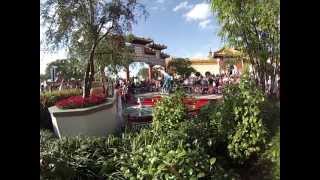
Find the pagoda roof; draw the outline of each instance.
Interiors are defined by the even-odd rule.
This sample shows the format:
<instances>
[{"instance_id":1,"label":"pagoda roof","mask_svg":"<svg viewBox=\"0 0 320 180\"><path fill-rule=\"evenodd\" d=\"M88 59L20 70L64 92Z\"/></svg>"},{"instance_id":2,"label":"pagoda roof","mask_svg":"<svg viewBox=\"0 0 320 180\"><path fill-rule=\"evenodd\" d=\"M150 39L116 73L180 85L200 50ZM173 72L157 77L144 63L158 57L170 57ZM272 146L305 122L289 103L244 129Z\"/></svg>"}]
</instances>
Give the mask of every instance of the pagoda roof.
<instances>
[{"instance_id":1,"label":"pagoda roof","mask_svg":"<svg viewBox=\"0 0 320 180\"><path fill-rule=\"evenodd\" d=\"M233 48L224 48L226 47L222 48L219 50L215 52L214 53L214 58L223 57L239 57L241 56L241 52Z\"/></svg>"},{"instance_id":2,"label":"pagoda roof","mask_svg":"<svg viewBox=\"0 0 320 180\"><path fill-rule=\"evenodd\" d=\"M144 47L144 50L145 54L154 55L155 55L155 51L152 49L148 47Z\"/></svg>"},{"instance_id":3,"label":"pagoda roof","mask_svg":"<svg viewBox=\"0 0 320 180\"><path fill-rule=\"evenodd\" d=\"M154 41L153 40L149 38L145 38L141 37L133 36L133 39L129 42L135 44L140 44L145 45L150 43Z\"/></svg>"},{"instance_id":4,"label":"pagoda roof","mask_svg":"<svg viewBox=\"0 0 320 180\"><path fill-rule=\"evenodd\" d=\"M160 53L160 57L165 59L166 58L171 57L167 54L162 52Z\"/></svg>"},{"instance_id":5,"label":"pagoda roof","mask_svg":"<svg viewBox=\"0 0 320 180\"><path fill-rule=\"evenodd\" d=\"M148 44L147 46L153 49L162 50L167 48L167 46L161 44L151 43L152 44Z\"/></svg>"}]
</instances>

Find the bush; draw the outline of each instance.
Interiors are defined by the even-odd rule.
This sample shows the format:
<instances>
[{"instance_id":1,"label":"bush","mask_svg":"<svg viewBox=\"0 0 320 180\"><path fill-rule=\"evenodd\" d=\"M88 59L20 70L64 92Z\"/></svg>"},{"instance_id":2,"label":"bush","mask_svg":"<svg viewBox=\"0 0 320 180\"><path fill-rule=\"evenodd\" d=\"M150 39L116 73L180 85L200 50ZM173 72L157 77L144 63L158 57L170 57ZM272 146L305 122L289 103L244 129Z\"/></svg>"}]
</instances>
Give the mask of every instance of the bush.
<instances>
[{"instance_id":1,"label":"bush","mask_svg":"<svg viewBox=\"0 0 320 180\"><path fill-rule=\"evenodd\" d=\"M258 155L263 150L266 140L266 131L265 126L263 123L261 109L262 105L265 101L265 98L263 94L253 82L249 80L248 76L244 74L239 85L230 85L225 89L224 98L224 103L214 108L211 117L211 125L213 129L216 129L218 142L227 144L228 153L231 158L234 159L241 164L250 159Z\"/></svg>"},{"instance_id":2,"label":"bush","mask_svg":"<svg viewBox=\"0 0 320 180\"><path fill-rule=\"evenodd\" d=\"M182 91L176 91L176 93L168 97L163 98L158 102L157 102L155 107L153 110L153 125L155 129L162 131L167 131L172 129L176 129L180 122L184 121L186 118L187 113L186 112L186 108L183 102L184 94Z\"/></svg>"},{"instance_id":3,"label":"bush","mask_svg":"<svg viewBox=\"0 0 320 180\"><path fill-rule=\"evenodd\" d=\"M178 129L171 129L165 133L157 134L156 129L144 129L132 140L131 147L131 151L121 155L120 160L122 172L126 178L149 179L190 179L207 178L213 175L216 159L206 154L204 148L200 146L199 141L189 142L187 131L193 126L188 122L179 123Z\"/></svg>"},{"instance_id":4,"label":"bush","mask_svg":"<svg viewBox=\"0 0 320 180\"><path fill-rule=\"evenodd\" d=\"M279 102L268 98L262 105L261 110L263 122L266 127L268 134L268 140L275 136L279 128L280 124L280 109Z\"/></svg>"},{"instance_id":5,"label":"bush","mask_svg":"<svg viewBox=\"0 0 320 180\"><path fill-rule=\"evenodd\" d=\"M157 103L154 111L153 124L152 128L142 130L133 137L130 143L128 150L123 152L118 159L121 167L120 169L125 178L130 179L208 179L212 178L217 179L231 179L237 177L236 173L225 171L222 166L216 163L216 158L208 153L213 144L209 142L215 140L211 138L207 128L206 123L194 121L185 121L186 117L186 109L183 103L184 94L179 91L171 96L163 99Z\"/></svg>"},{"instance_id":6,"label":"bush","mask_svg":"<svg viewBox=\"0 0 320 180\"><path fill-rule=\"evenodd\" d=\"M67 90L57 91L49 92L45 92L45 93L40 95L40 102L46 107L54 106L57 101L73 96L77 96L82 95L82 90L80 89L65 89Z\"/></svg>"},{"instance_id":7,"label":"bush","mask_svg":"<svg viewBox=\"0 0 320 180\"><path fill-rule=\"evenodd\" d=\"M266 167L264 168L268 170L265 175L265 179L280 180L280 131L279 128L275 135L272 139L268 146L266 150L261 157L260 164L261 165Z\"/></svg>"},{"instance_id":8,"label":"bush","mask_svg":"<svg viewBox=\"0 0 320 180\"><path fill-rule=\"evenodd\" d=\"M106 138L78 137L56 139L49 133L44 131L40 132L40 176L46 179L96 179L116 176L116 163L114 158L123 145L121 139L113 136L109 136Z\"/></svg>"}]
</instances>

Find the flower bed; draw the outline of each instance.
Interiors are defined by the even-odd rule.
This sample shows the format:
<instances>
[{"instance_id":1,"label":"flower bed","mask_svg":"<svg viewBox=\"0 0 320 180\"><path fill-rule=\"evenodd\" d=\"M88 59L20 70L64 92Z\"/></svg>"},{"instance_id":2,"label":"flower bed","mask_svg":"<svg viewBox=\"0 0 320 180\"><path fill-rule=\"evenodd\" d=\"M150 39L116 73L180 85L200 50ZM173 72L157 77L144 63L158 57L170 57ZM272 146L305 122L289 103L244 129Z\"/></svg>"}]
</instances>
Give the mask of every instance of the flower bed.
<instances>
[{"instance_id":1,"label":"flower bed","mask_svg":"<svg viewBox=\"0 0 320 180\"><path fill-rule=\"evenodd\" d=\"M46 92L40 95L40 103L42 103L45 107L49 107L53 106L59 101L63 99L65 99L72 96L78 96L82 95L82 90L80 89L68 89L60 91Z\"/></svg>"},{"instance_id":2,"label":"flower bed","mask_svg":"<svg viewBox=\"0 0 320 180\"><path fill-rule=\"evenodd\" d=\"M96 96L94 95L87 98L83 98L82 96L73 96L62 100L57 102L56 105L59 108L64 109L68 109L83 108L100 104L106 101L105 97L101 96Z\"/></svg>"}]
</instances>

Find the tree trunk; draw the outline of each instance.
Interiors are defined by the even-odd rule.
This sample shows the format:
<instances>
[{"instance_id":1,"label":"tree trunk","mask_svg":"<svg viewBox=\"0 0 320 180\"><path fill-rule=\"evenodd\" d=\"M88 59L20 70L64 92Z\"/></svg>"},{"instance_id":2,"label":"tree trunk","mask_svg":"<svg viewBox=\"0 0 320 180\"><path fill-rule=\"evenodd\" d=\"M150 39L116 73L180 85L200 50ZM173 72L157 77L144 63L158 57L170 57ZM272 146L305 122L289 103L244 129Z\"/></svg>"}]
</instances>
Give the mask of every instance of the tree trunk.
<instances>
[{"instance_id":1,"label":"tree trunk","mask_svg":"<svg viewBox=\"0 0 320 180\"><path fill-rule=\"evenodd\" d=\"M100 69L101 79L100 79L102 84L102 88L105 95L106 94L105 79L104 69L103 66L100 66Z\"/></svg>"},{"instance_id":2,"label":"tree trunk","mask_svg":"<svg viewBox=\"0 0 320 180\"><path fill-rule=\"evenodd\" d=\"M266 87L266 83L265 72L263 71L261 71L259 72L260 78L259 77L260 82L260 86L262 90L263 93L265 93Z\"/></svg>"},{"instance_id":3,"label":"tree trunk","mask_svg":"<svg viewBox=\"0 0 320 180\"><path fill-rule=\"evenodd\" d=\"M275 82L276 74L276 67L273 67L273 63L272 66L273 70L272 68L271 81L271 85L270 92L268 92L272 95L274 95Z\"/></svg>"},{"instance_id":4,"label":"tree trunk","mask_svg":"<svg viewBox=\"0 0 320 180\"><path fill-rule=\"evenodd\" d=\"M90 91L92 86L92 82L94 77L94 57L95 49L97 44L95 43L94 43L90 53L89 58L87 65L87 68L85 73L84 82L83 97L89 97L90 95Z\"/></svg>"}]
</instances>

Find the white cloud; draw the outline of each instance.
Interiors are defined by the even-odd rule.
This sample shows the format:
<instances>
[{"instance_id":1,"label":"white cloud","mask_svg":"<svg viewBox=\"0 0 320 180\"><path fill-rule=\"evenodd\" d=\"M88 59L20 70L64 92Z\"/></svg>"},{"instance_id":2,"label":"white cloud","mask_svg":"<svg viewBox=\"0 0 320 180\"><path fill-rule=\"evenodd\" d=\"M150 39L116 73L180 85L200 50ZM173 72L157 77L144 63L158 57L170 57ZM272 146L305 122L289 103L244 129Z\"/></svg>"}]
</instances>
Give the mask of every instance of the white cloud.
<instances>
[{"instance_id":1,"label":"white cloud","mask_svg":"<svg viewBox=\"0 0 320 180\"><path fill-rule=\"evenodd\" d=\"M160 3L164 3L166 1L164 0L158 0L155 2Z\"/></svg>"},{"instance_id":2,"label":"white cloud","mask_svg":"<svg viewBox=\"0 0 320 180\"><path fill-rule=\"evenodd\" d=\"M175 7L173 10L175 12L181 9L191 9L192 7L192 5L189 5L187 1L185 1L180 3L176 6Z\"/></svg>"},{"instance_id":3,"label":"white cloud","mask_svg":"<svg viewBox=\"0 0 320 180\"><path fill-rule=\"evenodd\" d=\"M197 22L200 28L203 29L213 29L212 20L210 19L213 15L210 9L210 5L207 3L203 2L203 3L196 4L193 8L186 13L184 15L185 19L190 22L190 21Z\"/></svg>"},{"instance_id":4,"label":"white cloud","mask_svg":"<svg viewBox=\"0 0 320 180\"><path fill-rule=\"evenodd\" d=\"M207 20L204 20L200 22L199 23L200 28L204 29L207 28L212 27L214 26L210 26L211 20L209 19L205 19Z\"/></svg>"},{"instance_id":5,"label":"white cloud","mask_svg":"<svg viewBox=\"0 0 320 180\"><path fill-rule=\"evenodd\" d=\"M197 4L189 11L185 14L186 20L189 21L199 21L208 19L212 14L211 13L209 4L205 3L201 3Z\"/></svg>"}]
</instances>

